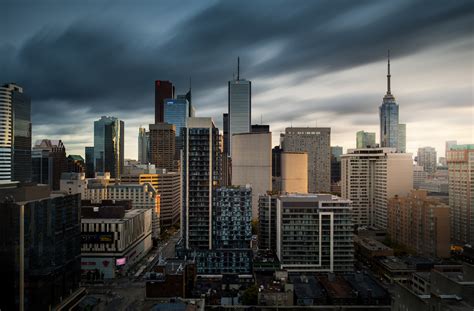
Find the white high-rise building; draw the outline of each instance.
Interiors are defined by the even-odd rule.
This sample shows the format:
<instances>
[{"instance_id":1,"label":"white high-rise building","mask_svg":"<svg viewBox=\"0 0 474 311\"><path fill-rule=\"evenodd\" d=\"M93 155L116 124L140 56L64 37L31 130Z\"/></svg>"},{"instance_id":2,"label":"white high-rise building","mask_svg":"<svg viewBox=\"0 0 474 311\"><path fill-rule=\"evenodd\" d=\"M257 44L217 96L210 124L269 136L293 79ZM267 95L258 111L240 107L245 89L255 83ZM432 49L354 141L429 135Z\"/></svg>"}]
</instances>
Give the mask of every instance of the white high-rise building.
<instances>
[{"instance_id":1,"label":"white high-rise building","mask_svg":"<svg viewBox=\"0 0 474 311\"><path fill-rule=\"evenodd\" d=\"M240 79L240 66L238 63L238 68L237 79L228 82L228 111L229 133L230 146L229 150L229 154L232 154L233 145L232 140L232 135L240 133L247 133L251 132L251 81Z\"/></svg>"},{"instance_id":2,"label":"white high-rise building","mask_svg":"<svg viewBox=\"0 0 474 311\"><path fill-rule=\"evenodd\" d=\"M387 223L387 203L388 199L396 195L403 196L408 194L413 187L413 166L412 155L408 153L397 153L396 148L372 148L368 149L349 149L347 153L341 156L341 194L342 198L351 200L353 209L353 223L360 226L375 226L381 228L385 228Z\"/></svg>"}]
</instances>

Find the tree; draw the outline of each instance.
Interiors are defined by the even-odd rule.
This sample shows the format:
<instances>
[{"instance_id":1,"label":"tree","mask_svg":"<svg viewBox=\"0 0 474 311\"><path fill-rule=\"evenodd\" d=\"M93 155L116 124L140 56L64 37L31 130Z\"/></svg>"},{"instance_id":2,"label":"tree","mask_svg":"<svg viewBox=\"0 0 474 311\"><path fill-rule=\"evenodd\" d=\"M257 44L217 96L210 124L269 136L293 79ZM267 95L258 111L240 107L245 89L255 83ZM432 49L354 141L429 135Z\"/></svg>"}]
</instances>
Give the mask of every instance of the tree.
<instances>
[{"instance_id":1,"label":"tree","mask_svg":"<svg viewBox=\"0 0 474 311\"><path fill-rule=\"evenodd\" d=\"M257 305L258 303L258 287L255 285L253 285L245 290L242 296L242 300L241 300L243 305Z\"/></svg>"}]
</instances>

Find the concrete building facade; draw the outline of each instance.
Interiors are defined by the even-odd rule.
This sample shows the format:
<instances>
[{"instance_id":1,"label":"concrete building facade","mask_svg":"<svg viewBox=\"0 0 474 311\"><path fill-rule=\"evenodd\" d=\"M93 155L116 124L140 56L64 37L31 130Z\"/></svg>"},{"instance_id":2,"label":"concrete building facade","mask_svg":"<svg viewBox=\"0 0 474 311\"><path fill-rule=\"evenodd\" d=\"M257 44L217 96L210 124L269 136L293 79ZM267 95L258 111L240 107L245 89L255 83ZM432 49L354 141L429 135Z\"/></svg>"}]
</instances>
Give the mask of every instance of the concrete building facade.
<instances>
[{"instance_id":1,"label":"concrete building facade","mask_svg":"<svg viewBox=\"0 0 474 311\"><path fill-rule=\"evenodd\" d=\"M408 194L413 186L413 171L411 154L403 153L397 153L395 148L369 148L367 149L349 149L347 153L341 156L341 168L342 172L341 177L341 197L352 201L353 215L354 224L360 226L376 226L380 228L386 228L387 220L387 205L388 199L396 195L403 196Z\"/></svg>"},{"instance_id":2,"label":"concrete building facade","mask_svg":"<svg viewBox=\"0 0 474 311\"><path fill-rule=\"evenodd\" d=\"M417 159L417 163L424 168L424 171L430 174L432 174L436 172L437 160L437 154L435 148L431 147L421 147L423 148L418 148Z\"/></svg>"},{"instance_id":3,"label":"concrete building facade","mask_svg":"<svg viewBox=\"0 0 474 311\"><path fill-rule=\"evenodd\" d=\"M252 186L252 216L255 220L258 216L258 195L263 194L272 189L272 138L270 132L258 132L254 133L243 133L232 135L232 184L244 186L248 184Z\"/></svg>"},{"instance_id":4,"label":"concrete building facade","mask_svg":"<svg viewBox=\"0 0 474 311\"><path fill-rule=\"evenodd\" d=\"M293 127L285 129L283 149L286 152L307 152L308 156L308 192L313 193L330 193L331 183L330 175L331 169L330 129L330 128Z\"/></svg>"},{"instance_id":5,"label":"concrete building facade","mask_svg":"<svg viewBox=\"0 0 474 311\"><path fill-rule=\"evenodd\" d=\"M308 193L308 154L305 152L281 152L281 193L301 193L303 194Z\"/></svg>"}]
</instances>

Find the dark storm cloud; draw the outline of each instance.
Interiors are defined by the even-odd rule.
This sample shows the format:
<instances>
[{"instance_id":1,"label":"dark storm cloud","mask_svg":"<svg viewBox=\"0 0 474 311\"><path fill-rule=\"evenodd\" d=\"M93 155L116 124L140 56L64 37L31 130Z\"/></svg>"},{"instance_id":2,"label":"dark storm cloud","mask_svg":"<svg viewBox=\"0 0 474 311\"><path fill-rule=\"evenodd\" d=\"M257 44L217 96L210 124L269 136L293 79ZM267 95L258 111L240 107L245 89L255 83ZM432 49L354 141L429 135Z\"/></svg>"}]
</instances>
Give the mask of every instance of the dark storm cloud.
<instances>
[{"instance_id":1,"label":"dark storm cloud","mask_svg":"<svg viewBox=\"0 0 474 311\"><path fill-rule=\"evenodd\" d=\"M160 22L160 16L170 15L153 6L142 8L156 11L156 15L145 14L144 20L129 21L126 25L120 22L127 17L128 7L118 4L111 9L115 14L100 14L100 10L94 9L95 16L82 17L66 26L64 20L58 27L51 16L45 17L39 30L34 29L24 42L1 42L0 81L16 81L25 86L34 101L33 110L36 123L46 123L50 118L64 116L59 122L70 123L69 115L76 110L89 117L103 114L124 115L129 111L142 111L149 114L153 113L153 80L158 79L170 79L177 85L180 92L186 91L188 77L192 75L195 102L199 108L226 107L225 86L235 68L235 57L241 55L243 76L254 81L291 73L295 84L309 77L373 62L385 57L386 49L391 48L397 57L472 35L473 1L402 1L392 2L370 1L308 1L295 3L288 1L256 2L227 1L215 3L203 8L195 8L180 21L166 28L166 23ZM336 102L320 108L326 112L341 113L355 113L367 110L355 105L347 105L343 96ZM255 82L254 94L277 86L270 83L264 87ZM305 108L291 116L296 118L312 108ZM166 29L153 35L153 27ZM218 100L214 93L223 94L223 98Z\"/></svg>"}]
</instances>

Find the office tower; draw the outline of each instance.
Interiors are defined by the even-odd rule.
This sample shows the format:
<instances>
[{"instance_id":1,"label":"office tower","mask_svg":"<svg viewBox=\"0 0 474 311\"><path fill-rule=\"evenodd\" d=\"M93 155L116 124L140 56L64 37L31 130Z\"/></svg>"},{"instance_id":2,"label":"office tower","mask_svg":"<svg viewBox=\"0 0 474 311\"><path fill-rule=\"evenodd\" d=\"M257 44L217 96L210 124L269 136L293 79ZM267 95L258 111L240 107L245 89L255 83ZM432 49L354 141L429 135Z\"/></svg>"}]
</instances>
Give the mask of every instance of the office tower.
<instances>
[{"instance_id":1,"label":"office tower","mask_svg":"<svg viewBox=\"0 0 474 311\"><path fill-rule=\"evenodd\" d=\"M232 160L230 156L231 155L226 155L224 151L222 154L222 180L221 185L224 186L230 186L232 183Z\"/></svg>"},{"instance_id":2,"label":"office tower","mask_svg":"<svg viewBox=\"0 0 474 311\"><path fill-rule=\"evenodd\" d=\"M70 155L66 158L67 166L66 172L76 172L80 173L84 172L85 174L85 162L82 156L78 155Z\"/></svg>"},{"instance_id":3,"label":"office tower","mask_svg":"<svg viewBox=\"0 0 474 311\"><path fill-rule=\"evenodd\" d=\"M252 126L251 124L251 132L263 132L265 133L270 132L270 126L268 125L257 124L253 124Z\"/></svg>"},{"instance_id":4,"label":"office tower","mask_svg":"<svg viewBox=\"0 0 474 311\"><path fill-rule=\"evenodd\" d=\"M387 220L387 205L388 199L396 195L401 196L407 195L413 187L413 176L412 155L408 153L397 153L395 148L369 148L367 149L348 149L347 154L341 155L341 194L342 198L350 200L352 203L354 225L363 226L375 226L379 228L386 228Z\"/></svg>"},{"instance_id":5,"label":"office tower","mask_svg":"<svg viewBox=\"0 0 474 311\"><path fill-rule=\"evenodd\" d=\"M272 150L272 190L277 192L282 190L281 189L281 155L283 151L281 147L279 146L275 146Z\"/></svg>"},{"instance_id":6,"label":"office tower","mask_svg":"<svg viewBox=\"0 0 474 311\"><path fill-rule=\"evenodd\" d=\"M276 254L280 261L281 268L289 271L300 272L348 272L354 270L353 227L352 223L350 201L328 194L291 194L278 196L276 205L277 209L276 226L277 231Z\"/></svg>"},{"instance_id":7,"label":"office tower","mask_svg":"<svg viewBox=\"0 0 474 311\"><path fill-rule=\"evenodd\" d=\"M101 116L101 119L94 122L94 166L95 172L105 173L106 172L110 172L112 178L120 178L124 163L124 122L114 117Z\"/></svg>"},{"instance_id":8,"label":"office tower","mask_svg":"<svg viewBox=\"0 0 474 311\"><path fill-rule=\"evenodd\" d=\"M313 193L326 193L330 192L330 186L331 182L330 178L331 164L330 135L330 128L312 128L308 127L296 128L292 127L290 128L286 128L285 133L283 150L286 152L308 152L308 192Z\"/></svg>"},{"instance_id":9,"label":"office tower","mask_svg":"<svg viewBox=\"0 0 474 311\"><path fill-rule=\"evenodd\" d=\"M259 204L258 206L259 210L258 235L259 249L265 249L270 250L276 254L277 245L276 247L277 240L276 236L277 232L276 225L277 227L277 220L276 207L278 196L277 194L266 194L259 196Z\"/></svg>"},{"instance_id":10,"label":"office tower","mask_svg":"<svg viewBox=\"0 0 474 311\"><path fill-rule=\"evenodd\" d=\"M398 148L398 141L399 133L398 135L399 119L399 108L394 97L391 92L391 85L390 62L390 58L388 54L388 62L387 85L387 91L385 96L384 96L382 105L379 107L380 127L380 147Z\"/></svg>"},{"instance_id":11,"label":"office tower","mask_svg":"<svg viewBox=\"0 0 474 311\"><path fill-rule=\"evenodd\" d=\"M61 174L67 171L67 160L65 147L61 140L54 140L44 139L36 141L32 151L32 180L37 183L49 185L52 190L59 190Z\"/></svg>"},{"instance_id":12,"label":"office tower","mask_svg":"<svg viewBox=\"0 0 474 311\"><path fill-rule=\"evenodd\" d=\"M387 231L391 241L404 246L418 255L430 257L437 257L446 258L450 257L450 229L449 206L441 202L437 199L429 197L426 190L413 190L406 196L396 196L388 200L387 223Z\"/></svg>"},{"instance_id":13,"label":"office tower","mask_svg":"<svg viewBox=\"0 0 474 311\"><path fill-rule=\"evenodd\" d=\"M340 196L341 190L340 184L341 176L341 160L340 158L343 153L343 147L339 146L331 146L331 193L336 193Z\"/></svg>"},{"instance_id":14,"label":"office tower","mask_svg":"<svg viewBox=\"0 0 474 311\"><path fill-rule=\"evenodd\" d=\"M1 202L0 207L0 257L0 273L5 281L2 287L2 298L0 304L1 310L28 310L68 310L74 306L68 298L75 296L79 298L85 294L84 288L79 288L81 271L80 235L81 231L80 222L80 195L67 195L60 193L51 194L48 186L42 185L25 185L18 187L3 187L0 191Z\"/></svg>"},{"instance_id":15,"label":"office tower","mask_svg":"<svg viewBox=\"0 0 474 311\"><path fill-rule=\"evenodd\" d=\"M0 150L0 183L9 183L10 181L27 182L31 181L31 102L29 97L24 93L23 88L15 84L5 84L0 89L0 107L2 108L0 114L0 120L4 126L0 130L2 150Z\"/></svg>"},{"instance_id":16,"label":"office tower","mask_svg":"<svg viewBox=\"0 0 474 311\"><path fill-rule=\"evenodd\" d=\"M252 215L253 219L257 219L258 215L258 196L264 194L272 189L271 161L272 139L270 131L260 133L241 133L232 135L232 185L245 185L250 184L252 188Z\"/></svg>"},{"instance_id":17,"label":"office tower","mask_svg":"<svg viewBox=\"0 0 474 311\"><path fill-rule=\"evenodd\" d=\"M281 193L299 193L304 194L308 193L308 154L305 152L281 152Z\"/></svg>"},{"instance_id":18,"label":"office tower","mask_svg":"<svg viewBox=\"0 0 474 311\"><path fill-rule=\"evenodd\" d=\"M233 144L233 135L240 133L247 133L251 132L251 81L240 79L240 69L239 58L238 61L238 68L237 79L228 82L228 102L229 142L229 154L232 154Z\"/></svg>"},{"instance_id":19,"label":"office tower","mask_svg":"<svg viewBox=\"0 0 474 311\"><path fill-rule=\"evenodd\" d=\"M183 181L183 209L181 225L183 237L186 249L212 249L212 225L210 217L212 214L212 197L213 189L219 186L219 181L221 180L219 142L219 130L215 126L211 118L189 118L187 126L182 132L185 143L184 147L182 171Z\"/></svg>"},{"instance_id":20,"label":"office tower","mask_svg":"<svg viewBox=\"0 0 474 311\"><path fill-rule=\"evenodd\" d=\"M86 174L86 178L91 178L95 177L94 157L94 147L85 147L85 160Z\"/></svg>"},{"instance_id":21,"label":"office tower","mask_svg":"<svg viewBox=\"0 0 474 311\"><path fill-rule=\"evenodd\" d=\"M356 147L357 149L366 148L375 148L376 144L375 133L371 132L359 131L356 134Z\"/></svg>"},{"instance_id":22,"label":"office tower","mask_svg":"<svg viewBox=\"0 0 474 311\"><path fill-rule=\"evenodd\" d=\"M138 140L138 161L142 164L148 164L150 161L150 133L144 128L140 127L139 129Z\"/></svg>"},{"instance_id":23,"label":"office tower","mask_svg":"<svg viewBox=\"0 0 474 311\"><path fill-rule=\"evenodd\" d=\"M186 121L189 116L190 118L190 113L189 102L183 97L175 99L167 98L164 101L164 122L175 125L176 129L176 137L181 133L181 128L186 127Z\"/></svg>"},{"instance_id":24,"label":"office tower","mask_svg":"<svg viewBox=\"0 0 474 311\"><path fill-rule=\"evenodd\" d=\"M447 153L447 159L449 175L449 204L451 211L451 241L460 243L474 244L474 176L473 172L474 168L474 144L460 145L452 146Z\"/></svg>"},{"instance_id":25,"label":"office tower","mask_svg":"<svg viewBox=\"0 0 474 311\"><path fill-rule=\"evenodd\" d=\"M223 116L223 127L224 145L224 155L226 155L230 156L230 152L229 150L230 148L229 143L230 145L229 130L229 115L228 113L224 113Z\"/></svg>"},{"instance_id":26,"label":"office tower","mask_svg":"<svg viewBox=\"0 0 474 311\"><path fill-rule=\"evenodd\" d=\"M109 279L125 275L130 269L138 264L148 253L152 246L152 213L150 209L128 209L119 202L105 202L101 204L92 203L83 201L81 212L81 221L82 231L81 236L82 242L81 253L81 264L83 272L83 277L93 280L98 280ZM106 232L103 228L107 228Z\"/></svg>"},{"instance_id":27,"label":"office tower","mask_svg":"<svg viewBox=\"0 0 474 311\"><path fill-rule=\"evenodd\" d=\"M431 147L421 147L423 148L418 148L417 159L417 163L424 168L425 172L432 174L436 172L437 162L437 154L435 148Z\"/></svg>"},{"instance_id":28,"label":"office tower","mask_svg":"<svg viewBox=\"0 0 474 311\"><path fill-rule=\"evenodd\" d=\"M150 138L150 162L158 168L163 168L168 170L173 171L177 170L177 164L175 160L175 145L176 141L175 136L176 130L176 126L171 124L165 123L159 123L155 124L149 124Z\"/></svg>"},{"instance_id":29,"label":"office tower","mask_svg":"<svg viewBox=\"0 0 474 311\"><path fill-rule=\"evenodd\" d=\"M398 152L405 153L406 151L406 124L399 124L398 127Z\"/></svg>"},{"instance_id":30,"label":"office tower","mask_svg":"<svg viewBox=\"0 0 474 311\"><path fill-rule=\"evenodd\" d=\"M174 93L175 89L171 81L156 80L155 83L155 123L161 123L165 122L164 119L164 100L168 98L175 98Z\"/></svg>"}]
</instances>

